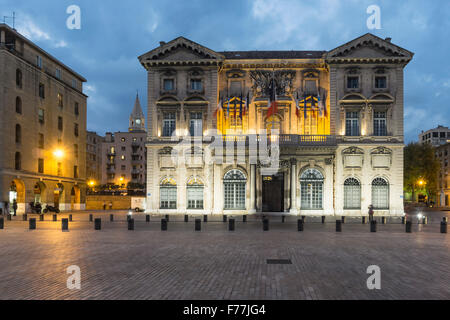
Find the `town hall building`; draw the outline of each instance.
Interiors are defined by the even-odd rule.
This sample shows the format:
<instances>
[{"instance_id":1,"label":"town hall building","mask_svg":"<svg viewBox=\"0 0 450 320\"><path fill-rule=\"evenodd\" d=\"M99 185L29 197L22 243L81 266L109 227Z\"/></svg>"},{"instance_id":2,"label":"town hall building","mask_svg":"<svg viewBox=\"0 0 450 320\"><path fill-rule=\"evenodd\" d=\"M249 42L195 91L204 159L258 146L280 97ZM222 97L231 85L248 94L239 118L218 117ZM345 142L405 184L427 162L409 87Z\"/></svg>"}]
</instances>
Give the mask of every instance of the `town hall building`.
<instances>
[{"instance_id":1,"label":"town hall building","mask_svg":"<svg viewBox=\"0 0 450 320\"><path fill-rule=\"evenodd\" d=\"M167 43L161 41L160 46L138 58L148 74L147 156L147 212L166 214L250 214L272 212L296 215L356 215L367 214L369 205L374 205L375 215L403 215L404 69L414 54L394 44L390 38L383 39L371 34L366 34L330 51L238 51L216 52L183 37L179 37Z\"/></svg>"}]
</instances>

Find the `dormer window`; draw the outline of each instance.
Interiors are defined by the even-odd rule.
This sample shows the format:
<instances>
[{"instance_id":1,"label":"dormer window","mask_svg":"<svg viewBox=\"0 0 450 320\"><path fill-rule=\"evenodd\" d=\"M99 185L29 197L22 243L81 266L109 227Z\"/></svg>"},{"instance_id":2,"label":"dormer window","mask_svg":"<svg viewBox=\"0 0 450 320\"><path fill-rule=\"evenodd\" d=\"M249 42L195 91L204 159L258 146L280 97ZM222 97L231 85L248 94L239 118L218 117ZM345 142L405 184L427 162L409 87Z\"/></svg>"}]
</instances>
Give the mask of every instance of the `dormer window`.
<instances>
[{"instance_id":1,"label":"dormer window","mask_svg":"<svg viewBox=\"0 0 450 320\"><path fill-rule=\"evenodd\" d=\"M347 89L358 89L359 87L359 77L357 76L348 76L347 79Z\"/></svg>"},{"instance_id":2,"label":"dormer window","mask_svg":"<svg viewBox=\"0 0 450 320\"><path fill-rule=\"evenodd\" d=\"M191 79L190 84L191 82L191 90L194 91L202 91L202 83L201 79Z\"/></svg>"},{"instance_id":3,"label":"dormer window","mask_svg":"<svg viewBox=\"0 0 450 320\"><path fill-rule=\"evenodd\" d=\"M164 79L163 85L164 91L170 91L174 90L174 80L172 79Z\"/></svg>"},{"instance_id":4,"label":"dormer window","mask_svg":"<svg viewBox=\"0 0 450 320\"><path fill-rule=\"evenodd\" d=\"M376 76L375 79L375 88L378 89L386 89L387 87L387 77L385 76Z\"/></svg>"}]
</instances>

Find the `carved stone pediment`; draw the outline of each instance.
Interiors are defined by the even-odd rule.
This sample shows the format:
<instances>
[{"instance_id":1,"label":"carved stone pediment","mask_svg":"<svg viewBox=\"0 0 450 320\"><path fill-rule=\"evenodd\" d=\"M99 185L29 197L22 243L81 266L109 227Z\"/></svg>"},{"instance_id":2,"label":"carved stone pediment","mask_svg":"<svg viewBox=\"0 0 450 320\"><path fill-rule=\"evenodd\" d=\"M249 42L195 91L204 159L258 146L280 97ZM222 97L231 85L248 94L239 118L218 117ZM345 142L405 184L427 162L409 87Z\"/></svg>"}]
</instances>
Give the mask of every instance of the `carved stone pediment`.
<instances>
[{"instance_id":1,"label":"carved stone pediment","mask_svg":"<svg viewBox=\"0 0 450 320\"><path fill-rule=\"evenodd\" d=\"M266 70L255 70L250 72L250 76L253 81L252 91L254 96L259 97L269 97L274 84L275 88L276 95L282 96L290 94L293 90L293 81L296 75L296 71L292 70L278 70L273 72Z\"/></svg>"},{"instance_id":2,"label":"carved stone pediment","mask_svg":"<svg viewBox=\"0 0 450 320\"><path fill-rule=\"evenodd\" d=\"M382 146L376 148L371 151L371 154L385 154L389 155L392 154L392 150Z\"/></svg>"},{"instance_id":3,"label":"carved stone pediment","mask_svg":"<svg viewBox=\"0 0 450 320\"><path fill-rule=\"evenodd\" d=\"M333 60L341 58L393 58L404 58L408 60L412 58L413 53L394 44L387 40L378 37L372 34L368 33L336 48L328 52L324 57L328 60Z\"/></svg>"},{"instance_id":4,"label":"carved stone pediment","mask_svg":"<svg viewBox=\"0 0 450 320\"><path fill-rule=\"evenodd\" d=\"M234 79L240 79L245 77L246 73L244 70L236 69L231 70L226 72L227 78Z\"/></svg>"},{"instance_id":5,"label":"carved stone pediment","mask_svg":"<svg viewBox=\"0 0 450 320\"><path fill-rule=\"evenodd\" d=\"M357 147L352 146L352 147L347 148L342 151L343 154L364 154L364 151L361 149Z\"/></svg>"}]
</instances>

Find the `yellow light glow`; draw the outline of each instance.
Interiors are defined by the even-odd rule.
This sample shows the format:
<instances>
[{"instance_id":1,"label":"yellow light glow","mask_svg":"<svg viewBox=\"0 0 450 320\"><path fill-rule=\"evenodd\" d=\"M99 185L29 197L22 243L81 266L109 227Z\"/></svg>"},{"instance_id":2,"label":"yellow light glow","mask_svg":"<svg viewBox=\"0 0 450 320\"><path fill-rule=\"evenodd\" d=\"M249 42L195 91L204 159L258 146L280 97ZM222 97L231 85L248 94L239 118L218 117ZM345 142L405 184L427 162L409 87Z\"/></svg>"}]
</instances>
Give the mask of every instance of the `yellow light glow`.
<instances>
[{"instance_id":1,"label":"yellow light glow","mask_svg":"<svg viewBox=\"0 0 450 320\"><path fill-rule=\"evenodd\" d=\"M418 181L419 186L420 185L421 186L425 184L425 181L421 179Z\"/></svg>"},{"instance_id":2,"label":"yellow light glow","mask_svg":"<svg viewBox=\"0 0 450 320\"><path fill-rule=\"evenodd\" d=\"M56 149L53 153L53 155L57 158L62 158L64 157L64 153L63 150L59 149Z\"/></svg>"},{"instance_id":3,"label":"yellow light glow","mask_svg":"<svg viewBox=\"0 0 450 320\"><path fill-rule=\"evenodd\" d=\"M123 176L122 178L121 176L119 179L120 182L123 182L124 180Z\"/></svg>"},{"instance_id":4,"label":"yellow light glow","mask_svg":"<svg viewBox=\"0 0 450 320\"><path fill-rule=\"evenodd\" d=\"M91 187L95 186L95 181L91 180L90 182L89 180L89 184Z\"/></svg>"}]
</instances>

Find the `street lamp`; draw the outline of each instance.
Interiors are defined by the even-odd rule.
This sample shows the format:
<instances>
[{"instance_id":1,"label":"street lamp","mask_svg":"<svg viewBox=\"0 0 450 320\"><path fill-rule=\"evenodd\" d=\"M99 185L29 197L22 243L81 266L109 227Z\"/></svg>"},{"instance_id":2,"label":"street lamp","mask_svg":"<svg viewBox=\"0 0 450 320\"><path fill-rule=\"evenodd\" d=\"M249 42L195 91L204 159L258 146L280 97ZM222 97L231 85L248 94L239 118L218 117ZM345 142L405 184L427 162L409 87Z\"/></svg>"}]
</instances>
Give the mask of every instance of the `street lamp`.
<instances>
[{"instance_id":1,"label":"street lamp","mask_svg":"<svg viewBox=\"0 0 450 320\"><path fill-rule=\"evenodd\" d=\"M53 153L53 154L56 158L60 159L64 157L64 151L60 149L56 149Z\"/></svg>"},{"instance_id":2,"label":"street lamp","mask_svg":"<svg viewBox=\"0 0 450 320\"><path fill-rule=\"evenodd\" d=\"M94 187L95 185L95 181L91 180L90 182L89 180L89 186Z\"/></svg>"}]
</instances>

